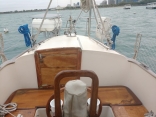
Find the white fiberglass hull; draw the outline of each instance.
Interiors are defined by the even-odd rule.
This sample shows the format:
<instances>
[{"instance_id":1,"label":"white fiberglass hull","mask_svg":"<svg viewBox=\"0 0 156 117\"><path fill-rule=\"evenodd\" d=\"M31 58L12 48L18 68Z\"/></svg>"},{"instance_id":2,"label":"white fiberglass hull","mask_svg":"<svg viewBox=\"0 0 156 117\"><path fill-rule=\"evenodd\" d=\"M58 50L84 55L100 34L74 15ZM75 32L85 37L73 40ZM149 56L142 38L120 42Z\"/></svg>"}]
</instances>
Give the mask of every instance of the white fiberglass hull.
<instances>
[{"instance_id":1,"label":"white fiberglass hull","mask_svg":"<svg viewBox=\"0 0 156 117\"><path fill-rule=\"evenodd\" d=\"M78 47L82 49L82 55L81 70L90 70L94 71L97 75L99 79L99 85L102 86L106 86L121 85L129 87L136 95L141 101L144 105L149 111L151 110L156 113L156 91L155 93L156 85L156 78L155 74L139 65L139 63L130 60L124 56L112 50L107 49L105 46L87 37L81 36L72 37L68 37L64 35L65 36L60 36L56 37L46 40L39 46L36 49L26 53L22 55L15 59L13 63L9 64L8 64L0 70L0 94L4 94L0 96L0 104L3 104L11 93L19 89L26 88L38 88L37 81L36 69L34 55L34 51L39 50L53 48L59 48ZM90 80L88 80L81 78L84 82L90 85Z\"/></svg>"}]
</instances>

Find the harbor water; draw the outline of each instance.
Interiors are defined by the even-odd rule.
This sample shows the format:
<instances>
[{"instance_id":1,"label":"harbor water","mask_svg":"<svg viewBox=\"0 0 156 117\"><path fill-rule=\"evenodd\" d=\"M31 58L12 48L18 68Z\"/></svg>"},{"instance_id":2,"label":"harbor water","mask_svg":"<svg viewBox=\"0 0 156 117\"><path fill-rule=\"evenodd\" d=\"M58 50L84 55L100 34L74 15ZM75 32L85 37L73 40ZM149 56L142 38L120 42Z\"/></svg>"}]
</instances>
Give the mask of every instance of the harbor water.
<instances>
[{"instance_id":1,"label":"harbor water","mask_svg":"<svg viewBox=\"0 0 156 117\"><path fill-rule=\"evenodd\" d=\"M133 58L134 54L134 47L136 39L136 35L139 33L143 34L142 35L141 44L137 59L140 62L145 64L150 67L152 71L156 72L156 10L149 10L144 6L139 6L133 7L132 5L132 8L128 10L123 9L123 7L98 8L101 14L101 16L111 18L111 24L113 25L117 25L120 29L120 33L118 37L117 35L116 42L116 51L126 56L126 57ZM25 46L24 37L18 31L19 26L26 24L28 24L30 29L31 29L32 16L38 14L44 13L44 11L40 12L28 12L18 13L4 14L0 14L0 31L3 35L4 41L4 52L7 58L10 59L16 56L28 48L28 47ZM63 29L65 27L70 15L74 18L72 19L77 19L78 16L81 10L80 9L77 9L73 10L60 10L59 13L62 17L62 21L63 21L62 25ZM86 17L88 17L88 14L83 13L79 20L78 21L76 27L77 34L80 35L78 34L86 35L86 31L84 31L86 28L86 21L87 21ZM91 28L91 34L95 39L95 32L96 24L95 19L91 19L93 20ZM38 42L45 39L45 38L44 34L40 34L38 39L37 40ZM3 31L4 28L8 28L9 32L9 33L4 34ZM57 14L57 11L49 11L49 13ZM63 35L63 30L61 32ZM111 36L113 35L111 31Z\"/></svg>"}]
</instances>

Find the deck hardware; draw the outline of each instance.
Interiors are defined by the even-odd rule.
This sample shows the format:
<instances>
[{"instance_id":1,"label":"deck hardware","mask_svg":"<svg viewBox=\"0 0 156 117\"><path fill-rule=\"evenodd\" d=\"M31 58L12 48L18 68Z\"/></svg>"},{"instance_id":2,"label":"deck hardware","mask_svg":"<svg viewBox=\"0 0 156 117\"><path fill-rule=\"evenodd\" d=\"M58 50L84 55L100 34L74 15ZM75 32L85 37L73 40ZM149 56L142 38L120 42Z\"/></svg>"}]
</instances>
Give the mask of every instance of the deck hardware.
<instances>
[{"instance_id":1,"label":"deck hardware","mask_svg":"<svg viewBox=\"0 0 156 117\"><path fill-rule=\"evenodd\" d=\"M144 114L145 117L154 117L154 112L152 110L149 112ZM155 117L156 117L156 116L155 115Z\"/></svg>"},{"instance_id":2,"label":"deck hardware","mask_svg":"<svg viewBox=\"0 0 156 117\"><path fill-rule=\"evenodd\" d=\"M146 69L150 69L146 64L142 63L140 65Z\"/></svg>"},{"instance_id":3,"label":"deck hardware","mask_svg":"<svg viewBox=\"0 0 156 117\"><path fill-rule=\"evenodd\" d=\"M66 31L65 29L64 34L68 36L69 37L76 37L77 32L76 31L75 29L76 21L75 19L74 21L70 15L69 21L68 19L66 26Z\"/></svg>"},{"instance_id":4,"label":"deck hardware","mask_svg":"<svg viewBox=\"0 0 156 117\"><path fill-rule=\"evenodd\" d=\"M49 86L47 84L43 84L42 86Z\"/></svg>"},{"instance_id":5,"label":"deck hardware","mask_svg":"<svg viewBox=\"0 0 156 117\"><path fill-rule=\"evenodd\" d=\"M50 85L46 84L41 84L43 85L39 86L40 89L49 88L54 88Z\"/></svg>"},{"instance_id":6,"label":"deck hardware","mask_svg":"<svg viewBox=\"0 0 156 117\"><path fill-rule=\"evenodd\" d=\"M43 63L43 58L46 57L41 54L39 54L40 63Z\"/></svg>"}]
</instances>

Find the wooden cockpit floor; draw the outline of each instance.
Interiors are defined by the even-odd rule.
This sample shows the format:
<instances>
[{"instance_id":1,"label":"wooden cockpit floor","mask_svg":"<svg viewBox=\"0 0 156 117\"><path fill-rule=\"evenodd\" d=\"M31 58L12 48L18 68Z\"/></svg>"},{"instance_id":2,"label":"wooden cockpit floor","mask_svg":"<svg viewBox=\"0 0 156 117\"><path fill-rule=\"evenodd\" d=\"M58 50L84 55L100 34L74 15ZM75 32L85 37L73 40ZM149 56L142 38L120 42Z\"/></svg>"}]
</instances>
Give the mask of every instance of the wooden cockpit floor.
<instances>
[{"instance_id":1,"label":"wooden cockpit floor","mask_svg":"<svg viewBox=\"0 0 156 117\"><path fill-rule=\"evenodd\" d=\"M98 95L102 102L102 105L107 105L111 106L116 117L139 117L144 116L144 113L148 112L144 106L143 107L141 101L139 100L131 90L126 87L122 86L108 86L106 87L99 87L99 90ZM46 107L47 102L49 98L53 95L53 89L22 89L16 91L10 96L6 102L6 103L13 102L17 103L18 105L17 111L12 113L14 113L16 115L19 113L23 114L24 117L34 117L35 111L38 108L42 107ZM118 108L122 108L122 110L125 110L125 109L129 110L130 107L130 109L130 111L125 111L131 113L130 116L124 116L126 114L124 114L125 112L124 111L122 116L122 114L121 109ZM63 92L61 95L62 101L63 99ZM90 93L88 93L88 97L90 97ZM12 117L9 115L5 116L8 117ZM132 106L134 108L132 109L131 110ZM132 111L134 109L135 110L136 111ZM139 109L138 111L136 110ZM134 114L136 115L133 115Z\"/></svg>"}]
</instances>

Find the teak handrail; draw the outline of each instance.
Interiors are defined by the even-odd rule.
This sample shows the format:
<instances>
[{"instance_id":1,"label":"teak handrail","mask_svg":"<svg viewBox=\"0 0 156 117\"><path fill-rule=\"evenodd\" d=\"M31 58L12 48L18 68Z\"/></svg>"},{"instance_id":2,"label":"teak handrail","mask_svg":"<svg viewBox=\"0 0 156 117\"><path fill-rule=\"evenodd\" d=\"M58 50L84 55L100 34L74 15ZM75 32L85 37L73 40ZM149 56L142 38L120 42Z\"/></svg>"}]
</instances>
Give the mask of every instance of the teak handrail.
<instances>
[{"instance_id":1,"label":"teak handrail","mask_svg":"<svg viewBox=\"0 0 156 117\"><path fill-rule=\"evenodd\" d=\"M95 117L96 115L96 109L97 101L94 100L97 100L98 90L99 81L97 76L93 71L83 70L65 70L60 72L55 76L54 83L54 90L55 106L55 117L62 117L62 113L60 105L60 89L59 85L61 80L66 77L90 77L92 80L91 95L91 101L90 108L89 117Z\"/></svg>"}]
</instances>

